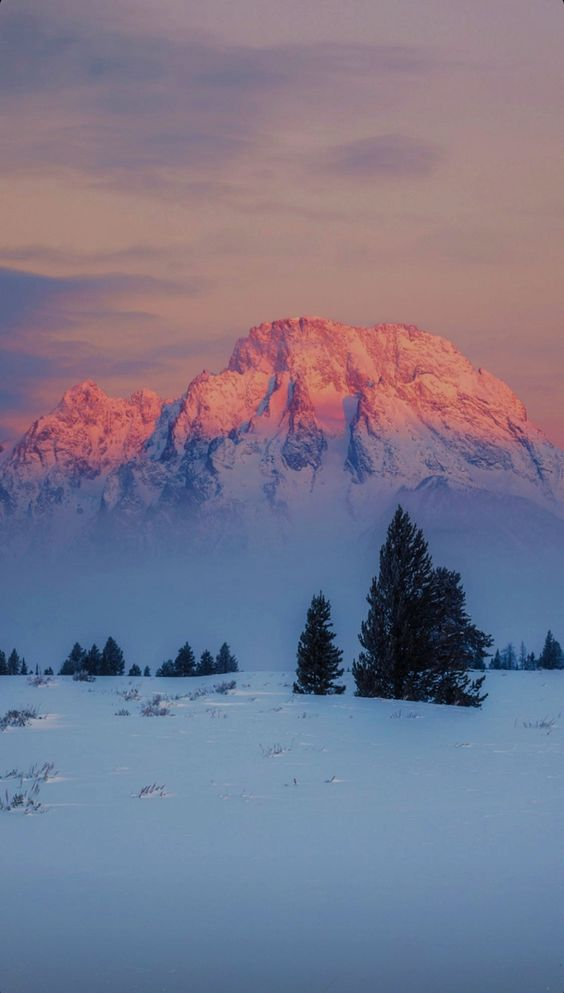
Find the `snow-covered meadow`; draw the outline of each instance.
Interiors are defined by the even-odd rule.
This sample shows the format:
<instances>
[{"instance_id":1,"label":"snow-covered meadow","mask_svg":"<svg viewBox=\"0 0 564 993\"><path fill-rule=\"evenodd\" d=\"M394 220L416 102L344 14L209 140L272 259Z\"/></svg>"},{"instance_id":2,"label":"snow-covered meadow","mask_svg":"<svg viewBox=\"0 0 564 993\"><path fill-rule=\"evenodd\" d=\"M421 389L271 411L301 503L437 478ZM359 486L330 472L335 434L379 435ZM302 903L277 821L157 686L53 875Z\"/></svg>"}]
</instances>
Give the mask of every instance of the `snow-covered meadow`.
<instances>
[{"instance_id":1,"label":"snow-covered meadow","mask_svg":"<svg viewBox=\"0 0 564 993\"><path fill-rule=\"evenodd\" d=\"M236 689L224 695L211 689L224 677L178 680L98 678L92 685L56 676L49 685L35 687L19 676L0 680L0 718L9 708L35 707L43 719L0 733L0 777L53 761L50 778L39 787L43 813L1 812L0 993L457 993L563 993L564 982L564 672L489 673L482 711L354 698L351 685L344 696L321 698L291 696L292 673L236 673ZM142 706L157 692L180 699L162 700L170 715L142 717ZM0 795L13 794L20 782L13 777L0 781Z\"/></svg>"}]
</instances>

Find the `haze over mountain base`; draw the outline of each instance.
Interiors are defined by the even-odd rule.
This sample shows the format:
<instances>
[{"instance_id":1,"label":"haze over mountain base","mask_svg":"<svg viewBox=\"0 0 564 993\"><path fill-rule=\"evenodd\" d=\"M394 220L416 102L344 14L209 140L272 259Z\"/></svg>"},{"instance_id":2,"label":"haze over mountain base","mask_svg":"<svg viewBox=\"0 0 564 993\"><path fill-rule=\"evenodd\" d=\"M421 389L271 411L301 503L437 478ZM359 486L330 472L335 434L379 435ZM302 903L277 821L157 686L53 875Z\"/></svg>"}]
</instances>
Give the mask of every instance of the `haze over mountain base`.
<instances>
[{"instance_id":1,"label":"haze over mountain base","mask_svg":"<svg viewBox=\"0 0 564 993\"><path fill-rule=\"evenodd\" d=\"M54 412L36 422L5 459L0 477L4 635L35 661L56 664L70 641L100 641L111 632L140 664L154 665L189 637L199 649L228 639L242 656L253 651L255 668L289 665L309 598L321 588L332 599L340 641L352 660L370 578L378 570L378 551L394 507L401 501L425 530L436 563L461 571L473 619L500 641L525 639L538 648L547 628L558 623L564 589L564 457L527 418L525 408L505 384L473 366L446 340L401 324L358 329L313 317L262 324L238 342L225 372L199 375L178 400L166 403L145 389L124 400L109 398L91 381L70 389Z\"/></svg>"}]
</instances>

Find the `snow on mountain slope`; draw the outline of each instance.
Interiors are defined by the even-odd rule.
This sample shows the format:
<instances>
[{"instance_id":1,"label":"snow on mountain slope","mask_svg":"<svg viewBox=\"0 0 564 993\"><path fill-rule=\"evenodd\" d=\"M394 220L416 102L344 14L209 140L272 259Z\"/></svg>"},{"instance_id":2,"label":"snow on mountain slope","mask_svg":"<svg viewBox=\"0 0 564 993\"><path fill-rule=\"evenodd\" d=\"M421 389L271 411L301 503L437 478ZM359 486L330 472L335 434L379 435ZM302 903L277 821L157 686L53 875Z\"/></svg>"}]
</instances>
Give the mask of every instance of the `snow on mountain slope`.
<instances>
[{"instance_id":1,"label":"snow on mountain slope","mask_svg":"<svg viewBox=\"0 0 564 993\"><path fill-rule=\"evenodd\" d=\"M450 488L526 498L564 517L564 456L528 420L524 406L504 383L470 363L449 341L403 324L356 328L316 317L262 323L237 343L227 368L219 374L200 373L179 400L165 405L153 394L143 390L127 400L112 400L91 382L70 390L54 413L38 420L11 454L0 477L0 500L8 522L30 515L45 524L55 516L76 518L64 534L80 533L77 513L90 528L98 522L123 536L129 530L137 538L148 531L207 535L211 529L225 537L255 532L260 523L273 530L339 521L368 526L401 489L414 490L432 480L447 481Z\"/></svg>"},{"instance_id":2,"label":"snow on mountain slope","mask_svg":"<svg viewBox=\"0 0 564 993\"><path fill-rule=\"evenodd\" d=\"M219 510L246 518L266 509L280 511L295 521L309 509L314 515L339 509L361 518L374 513L374 501L433 477L446 478L451 486L515 494L562 511L564 457L528 420L524 406L504 383L482 370L476 370L448 341L406 325L384 325L371 328L351 327L316 318L302 318L260 325L237 343L227 369L216 376L205 372L194 380L168 420L166 440L150 443L124 473L120 468L109 481L104 497L106 508L177 506L184 515L206 503L207 515Z\"/></svg>"},{"instance_id":3,"label":"snow on mountain slope","mask_svg":"<svg viewBox=\"0 0 564 993\"><path fill-rule=\"evenodd\" d=\"M38 419L15 447L4 467L0 482L0 504L6 517L43 519L56 513L67 512L65 523L72 523L72 513L91 516L99 510L101 494L106 477L115 467L136 457L153 430L164 403L150 390L139 390L127 399L110 398L94 382L86 381L67 391L53 412Z\"/></svg>"}]
</instances>

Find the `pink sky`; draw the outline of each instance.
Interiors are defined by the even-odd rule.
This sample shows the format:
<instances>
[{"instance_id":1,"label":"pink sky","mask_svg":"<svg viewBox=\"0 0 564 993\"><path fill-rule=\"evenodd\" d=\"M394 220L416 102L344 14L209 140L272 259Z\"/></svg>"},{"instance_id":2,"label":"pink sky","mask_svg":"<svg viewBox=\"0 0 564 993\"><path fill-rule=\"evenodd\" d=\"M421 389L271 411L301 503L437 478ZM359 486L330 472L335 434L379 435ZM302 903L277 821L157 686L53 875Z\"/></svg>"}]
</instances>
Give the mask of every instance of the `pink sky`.
<instances>
[{"instance_id":1,"label":"pink sky","mask_svg":"<svg viewBox=\"0 0 564 993\"><path fill-rule=\"evenodd\" d=\"M34 416L52 407L69 384L93 377L109 392L126 393L144 384L167 396L178 395L201 368L218 369L226 364L234 341L253 324L289 315L318 314L350 323L407 322L447 336L475 362L508 381L552 440L564 446L562 298L563 159L564 7L555 3L432 0L421 6L406 0L301 2L192 0L102 0L93 6L82 0L22 0L0 4L0 122L2 134L0 269L0 441L14 437Z\"/></svg>"}]
</instances>

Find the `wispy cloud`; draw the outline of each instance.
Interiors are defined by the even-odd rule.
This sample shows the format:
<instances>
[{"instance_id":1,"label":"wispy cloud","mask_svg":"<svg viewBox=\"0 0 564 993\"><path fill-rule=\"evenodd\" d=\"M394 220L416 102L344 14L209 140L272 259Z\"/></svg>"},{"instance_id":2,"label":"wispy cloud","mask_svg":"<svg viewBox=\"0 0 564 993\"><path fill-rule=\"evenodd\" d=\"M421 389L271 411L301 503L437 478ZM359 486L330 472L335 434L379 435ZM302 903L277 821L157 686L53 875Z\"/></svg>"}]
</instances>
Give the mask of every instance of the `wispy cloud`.
<instances>
[{"instance_id":1,"label":"wispy cloud","mask_svg":"<svg viewBox=\"0 0 564 993\"><path fill-rule=\"evenodd\" d=\"M435 170L440 163L443 156L442 150L433 143L403 134L383 134L357 140L332 147L327 152L327 167L329 171L345 178L362 179L368 180L380 177L411 177L426 176Z\"/></svg>"},{"instance_id":2,"label":"wispy cloud","mask_svg":"<svg viewBox=\"0 0 564 993\"><path fill-rule=\"evenodd\" d=\"M27 4L24 10L8 8L3 15L0 36L0 112L8 126L13 113L20 123L16 137L3 150L3 169L31 170L52 167L76 170L96 178L96 182L131 183L133 170L136 182L161 193L171 171L211 182L227 172L234 162L270 153L291 109L293 122L331 117L336 103L365 101L378 89L378 99L386 103L397 99L400 92L436 72L441 62L435 53L404 45L374 45L327 43L257 47L228 44L194 33L182 37L153 37L56 16L45 7ZM408 150L395 148L396 159L406 161ZM356 160L370 152L357 149Z\"/></svg>"}]
</instances>

